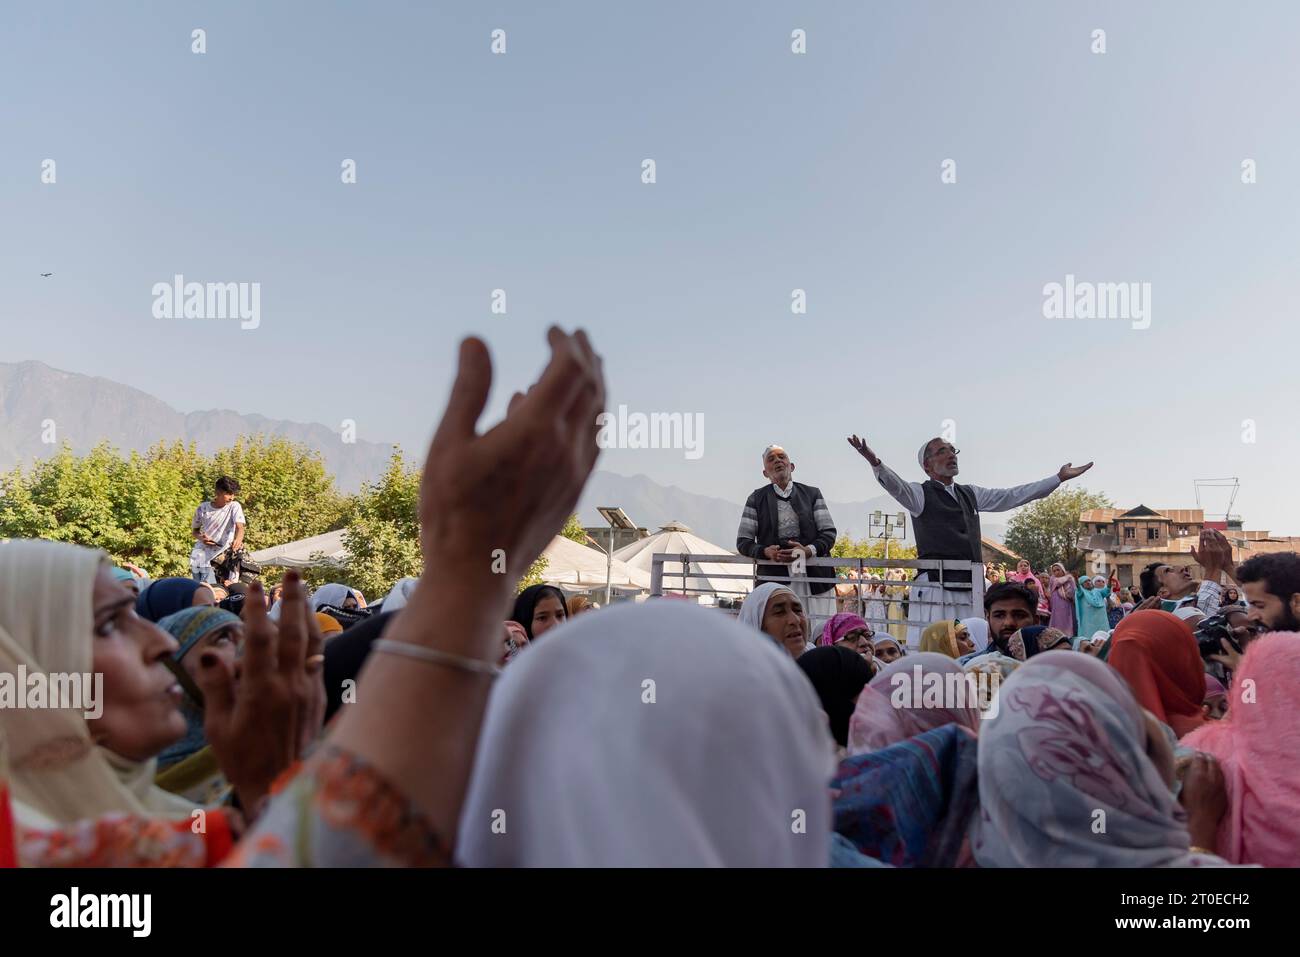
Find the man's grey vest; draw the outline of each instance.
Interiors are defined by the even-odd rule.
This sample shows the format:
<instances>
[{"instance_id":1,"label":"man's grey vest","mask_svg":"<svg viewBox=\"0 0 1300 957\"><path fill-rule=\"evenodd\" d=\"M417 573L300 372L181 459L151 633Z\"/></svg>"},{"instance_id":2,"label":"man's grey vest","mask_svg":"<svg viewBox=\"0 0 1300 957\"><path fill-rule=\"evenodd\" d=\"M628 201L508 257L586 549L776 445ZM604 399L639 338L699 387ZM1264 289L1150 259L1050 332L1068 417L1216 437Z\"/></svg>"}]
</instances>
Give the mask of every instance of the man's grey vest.
<instances>
[{"instance_id":1,"label":"man's grey vest","mask_svg":"<svg viewBox=\"0 0 1300 957\"><path fill-rule=\"evenodd\" d=\"M924 494L924 507L920 515L913 518L918 559L945 559L982 562L982 552L980 522L974 494L969 488L954 483L955 498L936 480L930 479L921 484ZM970 582L970 572L946 572L944 580ZM933 581L938 580L938 571L930 571L929 578Z\"/></svg>"}]
</instances>

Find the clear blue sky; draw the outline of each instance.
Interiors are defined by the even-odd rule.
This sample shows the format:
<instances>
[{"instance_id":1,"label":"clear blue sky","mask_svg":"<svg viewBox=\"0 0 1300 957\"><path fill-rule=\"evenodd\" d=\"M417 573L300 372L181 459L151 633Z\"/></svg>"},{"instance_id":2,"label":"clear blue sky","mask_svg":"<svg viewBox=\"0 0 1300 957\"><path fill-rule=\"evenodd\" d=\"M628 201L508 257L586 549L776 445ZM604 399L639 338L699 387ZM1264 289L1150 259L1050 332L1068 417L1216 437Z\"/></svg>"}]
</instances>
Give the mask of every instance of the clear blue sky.
<instances>
[{"instance_id":1,"label":"clear blue sky","mask_svg":"<svg viewBox=\"0 0 1300 957\"><path fill-rule=\"evenodd\" d=\"M501 376L490 412L541 368L546 324L585 325L606 355L612 406L705 415L704 456L689 462L680 451L610 450L600 466L737 499L759 483L758 452L772 440L788 446L800 477L841 501L880 493L843 438L855 431L910 477L918 444L954 418L965 480L992 486L1038 479L1066 461L1098 460L1084 482L1124 503L1194 507L1193 478L1239 475L1247 525L1300 534L1293 359L1300 274L1300 3L945 3L256 3L4 4L0 25L0 309L6 360L30 359L139 386L182 410L221 407L334 425L355 418L361 437L421 449L444 402L456 340L470 331L489 341ZM153 319L150 287L178 273L195 280L261 282L261 328ZM1065 278L1152 283L1152 325L1042 318L1042 286ZM809 314L791 316L790 291L807 289ZM58 161L58 185L38 182L42 159ZM340 184L342 159L358 161L358 185ZM491 315L489 293L507 290L509 314ZM492 29L507 30L508 54L490 54ZM790 53L792 29L807 30L808 54ZM944 158L957 160L958 184L939 183ZM1240 162L1257 160L1258 184L1241 184ZM193 28L207 30L207 54L189 52ZM640 183L643 158L657 160L658 183ZM1106 29L1107 53L1090 53L1092 29ZM1256 420L1257 442L1241 442L1245 418Z\"/></svg>"}]
</instances>

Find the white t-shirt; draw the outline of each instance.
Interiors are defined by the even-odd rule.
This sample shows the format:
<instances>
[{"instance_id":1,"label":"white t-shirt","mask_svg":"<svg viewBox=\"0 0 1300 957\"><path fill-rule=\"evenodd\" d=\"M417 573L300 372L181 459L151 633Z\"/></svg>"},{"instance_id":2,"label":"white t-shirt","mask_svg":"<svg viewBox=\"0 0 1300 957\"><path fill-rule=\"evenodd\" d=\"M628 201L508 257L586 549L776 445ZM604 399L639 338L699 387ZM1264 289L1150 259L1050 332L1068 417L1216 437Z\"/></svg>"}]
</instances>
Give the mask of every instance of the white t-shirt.
<instances>
[{"instance_id":1,"label":"white t-shirt","mask_svg":"<svg viewBox=\"0 0 1300 957\"><path fill-rule=\"evenodd\" d=\"M209 546L197 539L191 555L191 566L200 570L210 564L210 560L231 544L238 524L246 524L245 515L239 502L233 500L220 508L214 507L210 501L203 502L197 509L191 527L198 526L199 531L217 544Z\"/></svg>"}]
</instances>

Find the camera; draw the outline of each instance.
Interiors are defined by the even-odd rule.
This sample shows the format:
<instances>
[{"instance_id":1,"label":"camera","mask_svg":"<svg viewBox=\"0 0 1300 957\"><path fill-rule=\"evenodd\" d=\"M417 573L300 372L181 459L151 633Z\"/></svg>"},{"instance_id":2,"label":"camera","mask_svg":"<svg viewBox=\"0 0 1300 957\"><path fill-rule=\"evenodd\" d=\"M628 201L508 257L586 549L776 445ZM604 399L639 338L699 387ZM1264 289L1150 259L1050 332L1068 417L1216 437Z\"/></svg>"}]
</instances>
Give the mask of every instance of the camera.
<instances>
[{"instance_id":1,"label":"camera","mask_svg":"<svg viewBox=\"0 0 1300 957\"><path fill-rule=\"evenodd\" d=\"M1224 615L1217 614L1200 620L1196 628L1195 635L1200 656L1205 660L1210 660L1210 655L1222 655L1224 651L1220 643L1223 638L1238 654L1242 653L1242 647Z\"/></svg>"}]
</instances>

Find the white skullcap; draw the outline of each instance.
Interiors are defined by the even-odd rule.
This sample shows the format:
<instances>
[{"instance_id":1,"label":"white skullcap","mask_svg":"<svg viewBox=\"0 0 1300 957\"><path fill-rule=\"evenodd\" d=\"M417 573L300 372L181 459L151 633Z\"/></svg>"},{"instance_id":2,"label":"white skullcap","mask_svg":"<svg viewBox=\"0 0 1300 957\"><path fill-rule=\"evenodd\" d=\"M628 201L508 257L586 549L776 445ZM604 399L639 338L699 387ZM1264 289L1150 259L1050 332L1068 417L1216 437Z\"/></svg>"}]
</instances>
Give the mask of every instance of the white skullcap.
<instances>
[{"instance_id":1,"label":"white skullcap","mask_svg":"<svg viewBox=\"0 0 1300 957\"><path fill-rule=\"evenodd\" d=\"M920 465L923 470L926 457L926 453L930 444L935 440L932 438L927 440L921 447L918 452L917 458L919 467Z\"/></svg>"}]
</instances>

